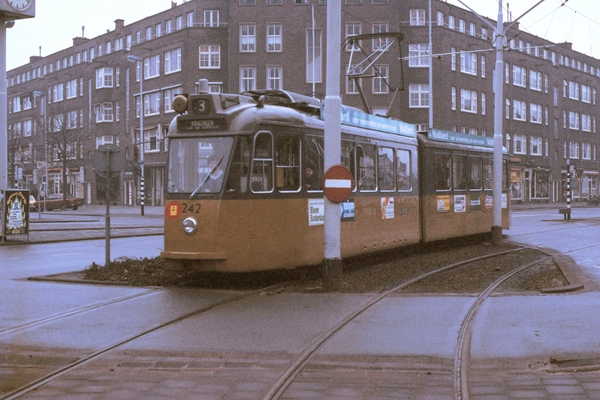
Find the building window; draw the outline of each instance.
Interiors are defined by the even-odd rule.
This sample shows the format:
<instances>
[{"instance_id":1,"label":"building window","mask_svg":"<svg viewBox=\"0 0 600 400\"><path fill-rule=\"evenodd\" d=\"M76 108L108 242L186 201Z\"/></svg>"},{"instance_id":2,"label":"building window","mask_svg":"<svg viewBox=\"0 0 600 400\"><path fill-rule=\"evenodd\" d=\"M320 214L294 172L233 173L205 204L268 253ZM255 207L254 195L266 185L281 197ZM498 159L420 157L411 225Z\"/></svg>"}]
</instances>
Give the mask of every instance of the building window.
<instances>
[{"instance_id":1,"label":"building window","mask_svg":"<svg viewBox=\"0 0 600 400\"><path fill-rule=\"evenodd\" d=\"M579 100L579 83L568 81L569 98L575 100Z\"/></svg>"},{"instance_id":2,"label":"building window","mask_svg":"<svg viewBox=\"0 0 600 400\"><path fill-rule=\"evenodd\" d=\"M530 71L529 75L530 79L529 85L530 89L538 91L542 91L542 74L543 73L531 70Z\"/></svg>"},{"instance_id":3,"label":"building window","mask_svg":"<svg viewBox=\"0 0 600 400\"><path fill-rule=\"evenodd\" d=\"M176 88L166 89L163 91L164 103L164 112L166 113L171 112L173 111L172 107L172 103L176 95L181 94L182 90L181 86Z\"/></svg>"},{"instance_id":4,"label":"building window","mask_svg":"<svg viewBox=\"0 0 600 400\"><path fill-rule=\"evenodd\" d=\"M108 144L113 144L114 142L114 136L104 135L106 136L97 137L96 140L96 148L98 148L103 145Z\"/></svg>"},{"instance_id":5,"label":"building window","mask_svg":"<svg viewBox=\"0 0 600 400\"><path fill-rule=\"evenodd\" d=\"M579 130L579 113L575 112L569 111L569 129L575 130Z\"/></svg>"},{"instance_id":6,"label":"building window","mask_svg":"<svg viewBox=\"0 0 600 400\"><path fill-rule=\"evenodd\" d=\"M193 11L187 13L186 16L187 27L191 28L192 27L194 26L194 13Z\"/></svg>"},{"instance_id":7,"label":"building window","mask_svg":"<svg viewBox=\"0 0 600 400\"><path fill-rule=\"evenodd\" d=\"M410 12L410 25L413 26L424 26L425 24L425 10L423 9L411 9Z\"/></svg>"},{"instance_id":8,"label":"building window","mask_svg":"<svg viewBox=\"0 0 600 400\"><path fill-rule=\"evenodd\" d=\"M242 92L256 90L256 67L246 67L240 67L240 91Z\"/></svg>"},{"instance_id":9,"label":"building window","mask_svg":"<svg viewBox=\"0 0 600 400\"><path fill-rule=\"evenodd\" d=\"M542 138L538 137L531 137L530 140L530 155L537 156L542 156L542 148L543 150L542 142L543 144Z\"/></svg>"},{"instance_id":10,"label":"building window","mask_svg":"<svg viewBox=\"0 0 600 400\"><path fill-rule=\"evenodd\" d=\"M220 68L220 45L199 45L199 69L216 69Z\"/></svg>"},{"instance_id":11,"label":"building window","mask_svg":"<svg viewBox=\"0 0 600 400\"><path fill-rule=\"evenodd\" d=\"M477 113L477 91L472 91L461 89L461 111L466 112L473 113Z\"/></svg>"},{"instance_id":12,"label":"building window","mask_svg":"<svg viewBox=\"0 0 600 400\"><path fill-rule=\"evenodd\" d=\"M282 52L282 24L278 23L276 24L267 24L267 52Z\"/></svg>"},{"instance_id":13,"label":"building window","mask_svg":"<svg viewBox=\"0 0 600 400\"><path fill-rule=\"evenodd\" d=\"M591 104L591 87L586 85L581 85L581 101L589 104L590 102Z\"/></svg>"},{"instance_id":14,"label":"building window","mask_svg":"<svg viewBox=\"0 0 600 400\"><path fill-rule=\"evenodd\" d=\"M156 115L160 114L161 102L161 92L153 92L155 93L145 94L144 97L144 116Z\"/></svg>"},{"instance_id":15,"label":"building window","mask_svg":"<svg viewBox=\"0 0 600 400\"><path fill-rule=\"evenodd\" d=\"M526 68L518 67L520 66L513 65L513 85L522 87L526 87Z\"/></svg>"},{"instance_id":16,"label":"building window","mask_svg":"<svg viewBox=\"0 0 600 400\"><path fill-rule=\"evenodd\" d=\"M156 152L160 152L160 147L161 137L159 129L155 128L156 129L144 130L144 152L149 153Z\"/></svg>"},{"instance_id":17,"label":"building window","mask_svg":"<svg viewBox=\"0 0 600 400\"><path fill-rule=\"evenodd\" d=\"M280 66L267 66L267 74L266 79L267 85L267 89L272 90L279 90L283 89L283 82L282 84L283 76L283 68Z\"/></svg>"},{"instance_id":18,"label":"building window","mask_svg":"<svg viewBox=\"0 0 600 400\"><path fill-rule=\"evenodd\" d=\"M455 17L450 15L448 17L448 28L454 30L456 28L455 21Z\"/></svg>"},{"instance_id":19,"label":"building window","mask_svg":"<svg viewBox=\"0 0 600 400\"><path fill-rule=\"evenodd\" d=\"M144 79L148 79L160 76L160 55L156 55L144 59Z\"/></svg>"},{"instance_id":20,"label":"building window","mask_svg":"<svg viewBox=\"0 0 600 400\"><path fill-rule=\"evenodd\" d=\"M96 89L105 88L113 88L113 68L100 68L96 70Z\"/></svg>"},{"instance_id":21,"label":"building window","mask_svg":"<svg viewBox=\"0 0 600 400\"><path fill-rule=\"evenodd\" d=\"M474 53L470 53L460 52L461 66L461 72L472 75L477 75L477 55Z\"/></svg>"},{"instance_id":22,"label":"building window","mask_svg":"<svg viewBox=\"0 0 600 400\"><path fill-rule=\"evenodd\" d=\"M110 102L104 102L95 105L96 121L97 123L108 122L113 122L113 104Z\"/></svg>"},{"instance_id":23,"label":"building window","mask_svg":"<svg viewBox=\"0 0 600 400\"><path fill-rule=\"evenodd\" d=\"M373 51L382 51L387 48L389 42L387 37L382 37L375 39L373 39L372 43ZM376 34L379 33L387 33L389 30L389 25L386 23L373 23L372 28L372 32Z\"/></svg>"},{"instance_id":24,"label":"building window","mask_svg":"<svg viewBox=\"0 0 600 400\"><path fill-rule=\"evenodd\" d=\"M387 65L376 65L374 68L374 75L375 75L372 79L372 86L373 94L388 94L388 88L387 84L388 74L389 69Z\"/></svg>"},{"instance_id":25,"label":"building window","mask_svg":"<svg viewBox=\"0 0 600 400\"><path fill-rule=\"evenodd\" d=\"M64 100L64 85L62 84L52 85L52 94L53 102L59 102Z\"/></svg>"},{"instance_id":26,"label":"building window","mask_svg":"<svg viewBox=\"0 0 600 400\"><path fill-rule=\"evenodd\" d=\"M579 159L579 143L577 142L570 142L569 151L569 158L574 159Z\"/></svg>"},{"instance_id":27,"label":"building window","mask_svg":"<svg viewBox=\"0 0 600 400\"><path fill-rule=\"evenodd\" d=\"M256 52L256 28L255 24L241 24L240 27L240 52Z\"/></svg>"},{"instance_id":28,"label":"building window","mask_svg":"<svg viewBox=\"0 0 600 400\"><path fill-rule=\"evenodd\" d=\"M583 114L581 114L581 125L582 131L589 132L593 131L592 130L592 120L591 115Z\"/></svg>"},{"instance_id":29,"label":"building window","mask_svg":"<svg viewBox=\"0 0 600 400\"><path fill-rule=\"evenodd\" d=\"M429 108L429 84L410 84L409 87L409 108Z\"/></svg>"},{"instance_id":30,"label":"building window","mask_svg":"<svg viewBox=\"0 0 600 400\"><path fill-rule=\"evenodd\" d=\"M440 26L444 26L444 20L445 16L443 12L438 11L437 14L437 25Z\"/></svg>"},{"instance_id":31,"label":"building window","mask_svg":"<svg viewBox=\"0 0 600 400\"><path fill-rule=\"evenodd\" d=\"M361 33L361 23L359 22L348 22L345 24L346 32L346 37L347 39L353 36L360 35ZM359 48L356 44L348 42L346 46L346 51L355 51L359 50Z\"/></svg>"},{"instance_id":32,"label":"building window","mask_svg":"<svg viewBox=\"0 0 600 400\"><path fill-rule=\"evenodd\" d=\"M587 160L591 160L592 158L592 145L589 143L582 143L581 146L581 155L582 159Z\"/></svg>"},{"instance_id":33,"label":"building window","mask_svg":"<svg viewBox=\"0 0 600 400\"><path fill-rule=\"evenodd\" d=\"M75 111L69 111L67 114L67 129L73 129L77 128L77 120L78 114L77 110L73 110Z\"/></svg>"},{"instance_id":34,"label":"building window","mask_svg":"<svg viewBox=\"0 0 600 400\"><path fill-rule=\"evenodd\" d=\"M542 106L537 104L530 103L530 121L531 123L542 124Z\"/></svg>"},{"instance_id":35,"label":"building window","mask_svg":"<svg viewBox=\"0 0 600 400\"><path fill-rule=\"evenodd\" d=\"M451 69L452 71L456 71L457 67L457 61L456 52L456 48L452 47L451 48L450 50L451 54Z\"/></svg>"},{"instance_id":36,"label":"building window","mask_svg":"<svg viewBox=\"0 0 600 400\"><path fill-rule=\"evenodd\" d=\"M322 29L311 30L313 29L307 30L306 43L307 43L306 48L307 49L306 56L306 79L307 83L318 83L322 81L322 64L323 60L322 53Z\"/></svg>"},{"instance_id":37,"label":"building window","mask_svg":"<svg viewBox=\"0 0 600 400\"><path fill-rule=\"evenodd\" d=\"M452 110L456 110L457 108L457 92L456 87L452 87L451 90L451 108Z\"/></svg>"},{"instance_id":38,"label":"building window","mask_svg":"<svg viewBox=\"0 0 600 400\"><path fill-rule=\"evenodd\" d=\"M483 92L481 94L481 113L482 115L486 115L486 94L487 93Z\"/></svg>"},{"instance_id":39,"label":"building window","mask_svg":"<svg viewBox=\"0 0 600 400\"><path fill-rule=\"evenodd\" d=\"M359 94L357 79L355 79L351 76L347 75L346 82L346 93L349 94ZM359 65L352 65L350 68L354 75L360 74L362 71Z\"/></svg>"},{"instance_id":40,"label":"building window","mask_svg":"<svg viewBox=\"0 0 600 400\"><path fill-rule=\"evenodd\" d=\"M429 44L409 44L409 67L429 67Z\"/></svg>"},{"instance_id":41,"label":"building window","mask_svg":"<svg viewBox=\"0 0 600 400\"><path fill-rule=\"evenodd\" d=\"M519 135L515 134L513 138L514 150L514 154L526 154L526 136L524 135Z\"/></svg>"},{"instance_id":42,"label":"building window","mask_svg":"<svg viewBox=\"0 0 600 400\"><path fill-rule=\"evenodd\" d=\"M513 100L513 119L515 120L522 121L526 121L526 102L524 101Z\"/></svg>"},{"instance_id":43,"label":"building window","mask_svg":"<svg viewBox=\"0 0 600 400\"><path fill-rule=\"evenodd\" d=\"M165 74L181 71L181 48L165 52Z\"/></svg>"},{"instance_id":44,"label":"building window","mask_svg":"<svg viewBox=\"0 0 600 400\"><path fill-rule=\"evenodd\" d=\"M220 23L220 21L219 10L204 10L204 27L219 27Z\"/></svg>"}]
</instances>

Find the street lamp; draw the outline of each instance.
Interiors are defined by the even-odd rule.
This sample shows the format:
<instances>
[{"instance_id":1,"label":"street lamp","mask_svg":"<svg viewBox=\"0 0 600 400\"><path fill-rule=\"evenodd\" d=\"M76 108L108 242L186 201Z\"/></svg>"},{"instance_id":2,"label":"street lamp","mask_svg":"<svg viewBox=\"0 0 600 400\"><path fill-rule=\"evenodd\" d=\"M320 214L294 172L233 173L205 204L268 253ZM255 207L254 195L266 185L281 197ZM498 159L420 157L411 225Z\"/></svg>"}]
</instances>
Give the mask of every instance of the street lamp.
<instances>
[{"instance_id":1,"label":"street lamp","mask_svg":"<svg viewBox=\"0 0 600 400\"><path fill-rule=\"evenodd\" d=\"M144 187L144 136L143 129L144 125L143 121L144 113L143 85L143 59L137 56L133 55L128 55L127 60L134 63L140 63L140 132L140 141L139 160L138 162L140 166L140 194L141 216L144 216L145 188Z\"/></svg>"},{"instance_id":2,"label":"street lamp","mask_svg":"<svg viewBox=\"0 0 600 400\"><path fill-rule=\"evenodd\" d=\"M34 91L33 93L34 97L40 97L40 104L43 127L44 141L44 157L45 167L44 171L45 175L45 185L43 181L41 187L44 193L43 206L45 212L46 199L48 194L48 190L47 186L48 182L48 161L47 146L46 123L46 106L45 99L46 93L39 91ZM39 202L41 195L38 190L38 218L41 219L41 206Z\"/></svg>"}]
</instances>

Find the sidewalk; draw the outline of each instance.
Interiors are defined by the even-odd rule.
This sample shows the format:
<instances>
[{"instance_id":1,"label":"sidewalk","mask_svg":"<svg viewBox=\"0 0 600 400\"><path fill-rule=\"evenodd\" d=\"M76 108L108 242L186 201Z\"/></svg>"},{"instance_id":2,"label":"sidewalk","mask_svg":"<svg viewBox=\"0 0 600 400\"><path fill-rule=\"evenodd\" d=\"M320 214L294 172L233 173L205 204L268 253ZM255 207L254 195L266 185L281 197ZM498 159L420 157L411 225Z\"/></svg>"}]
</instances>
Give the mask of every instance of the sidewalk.
<instances>
[{"instance_id":1,"label":"sidewalk","mask_svg":"<svg viewBox=\"0 0 600 400\"><path fill-rule=\"evenodd\" d=\"M30 213L29 241L26 235L7 236L5 245L47 243L81 240L102 239L106 238L106 205L87 205L75 210L56 210L40 213L36 211ZM164 207L148 206L144 207L144 216L141 216L141 207L115 206L110 206L109 210L110 224L110 234L112 238L139 236L160 235L164 234L164 224L163 217Z\"/></svg>"}]
</instances>

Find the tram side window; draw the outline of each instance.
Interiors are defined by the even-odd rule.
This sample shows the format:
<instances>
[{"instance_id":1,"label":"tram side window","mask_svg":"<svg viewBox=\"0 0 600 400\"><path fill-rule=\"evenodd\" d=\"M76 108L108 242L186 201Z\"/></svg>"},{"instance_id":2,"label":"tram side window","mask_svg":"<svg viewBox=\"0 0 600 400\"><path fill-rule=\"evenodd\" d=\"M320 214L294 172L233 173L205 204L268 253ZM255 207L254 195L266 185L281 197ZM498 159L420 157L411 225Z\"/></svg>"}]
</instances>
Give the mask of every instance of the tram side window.
<instances>
[{"instance_id":1,"label":"tram side window","mask_svg":"<svg viewBox=\"0 0 600 400\"><path fill-rule=\"evenodd\" d=\"M451 164L451 158L449 154L436 153L435 156L435 162L436 184L435 189L439 191L446 190L450 190Z\"/></svg>"},{"instance_id":2,"label":"tram side window","mask_svg":"<svg viewBox=\"0 0 600 400\"><path fill-rule=\"evenodd\" d=\"M276 185L279 192L296 192L300 190L300 141L297 136L285 135L280 135L276 140Z\"/></svg>"},{"instance_id":3,"label":"tram side window","mask_svg":"<svg viewBox=\"0 0 600 400\"><path fill-rule=\"evenodd\" d=\"M376 190L376 181L375 158L375 145L369 145L361 144L357 146L357 157L359 165L359 190L364 191L372 191Z\"/></svg>"},{"instance_id":4,"label":"tram side window","mask_svg":"<svg viewBox=\"0 0 600 400\"><path fill-rule=\"evenodd\" d=\"M236 146L234 150L234 154L226 185L226 192L245 193L247 192L248 173L250 158L250 145L248 137L239 137Z\"/></svg>"},{"instance_id":5,"label":"tram side window","mask_svg":"<svg viewBox=\"0 0 600 400\"><path fill-rule=\"evenodd\" d=\"M412 179L411 174L411 153L407 150L397 149L396 151L397 169L396 167L397 177L397 189L400 191L407 191L411 190L411 183Z\"/></svg>"},{"instance_id":6,"label":"tram side window","mask_svg":"<svg viewBox=\"0 0 600 400\"><path fill-rule=\"evenodd\" d=\"M260 132L255 136L254 145L254 149L252 165L251 184L251 192L258 193L272 192L273 188L273 151L272 136L270 132Z\"/></svg>"},{"instance_id":7,"label":"tram side window","mask_svg":"<svg viewBox=\"0 0 600 400\"><path fill-rule=\"evenodd\" d=\"M454 155L453 160L453 188L456 190L466 190L468 187L468 181L467 158L465 155Z\"/></svg>"},{"instance_id":8,"label":"tram side window","mask_svg":"<svg viewBox=\"0 0 600 400\"><path fill-rule=\"evenodd\" d=\"M347 141L342 141L341 146L341 164L348 168L352 174L353 177L355 177L353 191L356 187L356 169L355 150L355 146L353 142Z\"/></svg>"},{"instance_id":9,"label":"tram side window","mask_svg":"<svg viewBox=\"0 0 600 400\"><path fill-rule=\"evenodd\" d=\"M493 160L490 158L484 158L483 161L483 180L484 190L489 190L493 189Z\"/></svg>"},{"instance_id":10,"label":"tram side window","mask_svg":"<svg viewBox=\"0 0 600 400\"><path fill-rule=\"evenodd\" d=\"M470 169L470 190L482 190L482 166L480 157L469 157Z\"/></svg>"},{"instance_id":11,"label":"tram side window","mask_svg":"<svg viewBox=\"0 0 600 400\"><path fill-rule=\"evenodd\" d=\"M303 184L307 191L318 191L322 190L322 185L324 161L324 147L323 138L314 136L307 136L306 140L306 144L304 152L305 156Z\"/></svg>"},{"instance_id":12,"label":"tram side window","mask_svg":"<svg viewBox=\"0 0 600 400\"><path fill-rule=\"evenodd\" d=\"M379 189L382 191L395 191L395 184L396 180L394 176L394 152L392 148L382 147L378 147L378 163L379 175L378 173L379 181Z\"/></svg>"}]
</instances>

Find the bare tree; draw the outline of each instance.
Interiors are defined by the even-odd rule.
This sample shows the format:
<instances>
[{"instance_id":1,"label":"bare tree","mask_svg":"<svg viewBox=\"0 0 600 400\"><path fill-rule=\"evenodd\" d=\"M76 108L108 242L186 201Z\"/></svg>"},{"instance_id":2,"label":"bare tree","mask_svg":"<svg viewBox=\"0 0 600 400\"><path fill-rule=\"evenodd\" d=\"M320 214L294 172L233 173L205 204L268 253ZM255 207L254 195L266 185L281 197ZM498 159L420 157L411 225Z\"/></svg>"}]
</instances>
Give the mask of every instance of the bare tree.
<instances>
[{"instance_id":1,"label":"bare tree","mask_svg":"<svg viewBox=\"0 0 600 400\"><path fill-rule=\"evenodd\" d=\"M80 138L77 129L77 111L65 112L60 112L63 110L56 110L59 111L49 116L46 135L48 158L61 167L62 171L62 175L61 179L63 200L63 209L66 208L67 200L67 194L69 190L67 179L67 172L69 167L74 165L76 160L79 158Z\"/></svg>"}]
</instances>

